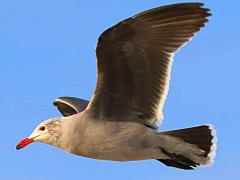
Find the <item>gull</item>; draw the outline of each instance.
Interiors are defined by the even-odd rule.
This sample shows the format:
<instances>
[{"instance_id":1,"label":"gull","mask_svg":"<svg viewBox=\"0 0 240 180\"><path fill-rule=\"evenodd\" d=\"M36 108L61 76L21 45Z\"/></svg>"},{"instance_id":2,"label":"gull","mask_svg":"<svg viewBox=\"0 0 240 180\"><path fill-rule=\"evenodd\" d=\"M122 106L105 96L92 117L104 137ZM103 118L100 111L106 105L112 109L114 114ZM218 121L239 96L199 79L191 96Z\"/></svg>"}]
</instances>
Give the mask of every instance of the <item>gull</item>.
<instances>
[{"instance_id":1,"label":"gull","mask_svg":"<svg viewBox=\"0 0 240 180\"><path fill-rule=\"evenodd\" d=\"M158 128L159 124L163 119L163 108L169 88L169 83L174 54L194 36L196 32L202 28L208 20L207 17L211 15L208 9L203 7L203 3L180 3L156 8L140 13L121 22L103 32L98 40L96 51L97 59L98 76L95 91L90 101L72 97L61 97L55 100L54 105L57 106L64 117L52 118L45 121L38 125L29 137L19 142L16 147L18 150L33 142L39 142L54 146L68 152L80 156L102 160L121 161L127 161L146 160L150 159L157 160L167 166L188 170L194 169L199 166L212 164L215 156L216 148L216 136L214 128L210 125L205 125L182 129L167 131L160 131Z\"/></svg>"}]
</instances>

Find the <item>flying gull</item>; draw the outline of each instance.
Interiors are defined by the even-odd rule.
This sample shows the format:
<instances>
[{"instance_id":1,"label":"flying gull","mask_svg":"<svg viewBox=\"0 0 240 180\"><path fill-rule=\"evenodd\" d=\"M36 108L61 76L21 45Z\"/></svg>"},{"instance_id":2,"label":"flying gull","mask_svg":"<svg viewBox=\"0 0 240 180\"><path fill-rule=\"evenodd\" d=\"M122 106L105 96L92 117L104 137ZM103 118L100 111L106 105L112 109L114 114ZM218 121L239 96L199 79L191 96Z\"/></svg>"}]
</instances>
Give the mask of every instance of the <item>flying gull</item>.
<instances>
[{"instance_id":1,"label":"flying gull","mask_svg":"<svg viewBox=\"0 0 240 180\"><path fill-rule=\"evenodd\" d=\"M210 16L209 9L204 8L202 3L180 3L156 8L140 13L121 22L107 30L99 37L96 50L98 73L96 88L93 96L89 102L82 99L71 97L59 97L54 103L58 108L64 117L50 119L45 121L38 125L31 135L18 143L16 148L20 149L33 142L39 142L51 145L76 155L102 160L123 161L129 161L155 159L168 166L189 170L198 166L211 164L214 160L216 147L215 132L212 126L208 125L176 130L162 132L158 130L158 124L163 120L163 115L162 111L166 98L168 92L170 76L174 53L190 40L198 30L204 26L207 21L207 17Z\"/></svg>"}]
</instances>

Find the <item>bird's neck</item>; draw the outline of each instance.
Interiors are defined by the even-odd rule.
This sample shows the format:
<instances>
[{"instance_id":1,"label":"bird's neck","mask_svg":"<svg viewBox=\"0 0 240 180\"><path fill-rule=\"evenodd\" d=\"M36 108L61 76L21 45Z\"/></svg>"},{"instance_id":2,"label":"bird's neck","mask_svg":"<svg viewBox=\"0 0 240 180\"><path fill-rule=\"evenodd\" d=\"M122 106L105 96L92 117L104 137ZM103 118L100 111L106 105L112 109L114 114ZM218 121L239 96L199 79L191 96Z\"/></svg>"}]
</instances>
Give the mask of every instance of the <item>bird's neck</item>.
<instances>
[{"instance_id":1,"label":"bird's neck","mask_svg":"<svg viewBox=\"0 0 240 180\"><path fill-rule=\"evenodd\" d=\"M77 114L72 116L66 117L61 118L62 134L57 145L55 146L63 150L68 152L73 153L74 149L74 147L79 146L80 146L81 143L84 137L83 137L82 133L84 133L85 122L83 117L81 113Z\"/></svg>"}]
</instances>

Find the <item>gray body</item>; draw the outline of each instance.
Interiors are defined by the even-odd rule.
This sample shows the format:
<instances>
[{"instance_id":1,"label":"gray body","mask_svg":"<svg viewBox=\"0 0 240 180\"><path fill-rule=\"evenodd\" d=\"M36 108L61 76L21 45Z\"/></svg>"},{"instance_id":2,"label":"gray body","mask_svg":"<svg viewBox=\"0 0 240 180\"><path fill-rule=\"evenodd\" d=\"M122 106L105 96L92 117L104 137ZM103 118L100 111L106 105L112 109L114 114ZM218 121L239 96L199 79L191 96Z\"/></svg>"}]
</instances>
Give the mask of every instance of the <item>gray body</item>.
<instances>
[{"instance_id":1,"label":"gray body","mask_svg":"<svg viewBox=\"0 0 240 180\"><path fill-rule=\"evenodd\" d=\"M156 159L156 157L162 156L156 142L159 142L159 137L155 131L147 127L140 123L131 121L126 122L122 121L97 120L88 117L85 113L75 115L68 120L63 122L69 125L68 131L64 131L64 136L68 137L69 142L63 142L64 146L60 147L74 154L91 158L98 159L118 161L140 160L147 159Z\"/></svg>"},{"instance_id":2,"label":"gray body","mask_svg":"<svg viewBox=\"0 0 240 180\"><path fill-rule=\"evenodd\" d=\"M169 158L166 154L162 153L161 148L167 149L170 152L177 152L189 156L202 155L203 151L193 144L186 143L179 139L166 135L161 134L157 131L140 123L136 120L124 121L119 120L117 121L112 120L94 119L88 114L88 110L72 116L66 117L60 119L62 128L63 130L61 140L57 146L62 149L73 154L96 159L118 161L128 161L152 159L162 159Z\"/></svg>"},{"instance_id":3,"label":"gray body","mask_svg":"<svg viewBox=\"0 0 240 180\"><path fill-rule=\"evenodd\" d=\"M129 18L121 22L104 32L99 38L96 50L98 73L96 88L91 100L89 101L72 97L60 97L54 103L65 117L49 120L40 124L29 138L21 142L17 147L17 149L21 148L31 141L37 141L55 146L73 154L96 159L118 161L127 161L151 159L156 159L168 166L184 169L193 169L198 166L208 164L213 161L215 153L215 136L213 129L209 125L171 131L161 132L156 131L158 122L163 119L163 108L168 92L170 76L174 53L177 51L193 37L195 33L203 27L207 21L207 17L210 16L209 9L203 8L201 3L181 3L172 5L155 8L144 12Z\"/></svg>"}]
</instances>

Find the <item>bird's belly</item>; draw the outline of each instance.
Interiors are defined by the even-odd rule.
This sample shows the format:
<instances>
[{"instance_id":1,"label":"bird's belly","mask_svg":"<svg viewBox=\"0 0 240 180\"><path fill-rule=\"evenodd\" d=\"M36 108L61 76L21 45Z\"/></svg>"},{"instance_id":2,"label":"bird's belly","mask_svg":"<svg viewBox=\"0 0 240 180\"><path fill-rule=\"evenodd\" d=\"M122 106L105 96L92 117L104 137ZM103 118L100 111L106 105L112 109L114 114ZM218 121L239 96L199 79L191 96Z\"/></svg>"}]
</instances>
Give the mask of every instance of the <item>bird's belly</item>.
<instances>
[{"instance_id":1,"label":"bird's belly","mask_svg":"<svg viewBox=\"0 0 240 180\"><path fill-rule=\"evenodd\" d=\"M81 148L81 152L78 152L77 155L78 155L95 159L107 160L118 161L130 161L139 160L150 159L154 159L155 150L154 148L150 148L146 146L142 145L140 148L140 146L136 146L136 143L130 144L126 143L121 145L119 143L115 144L107 142L103 142L103 143L96 146L96 145L85 146L84 148Z\"/></svg>"},{"instance_id":2,"label":"bird's belly","mask_svg":"<svg viewBox=\"0 0 240 180\"><path fill-rule=\"evenodd\" d=\"M139 160L154 159L154 157L151 157L151 155L148 150L133 151L124 150L126 151L121 150L117 150L117 151L112 150L111 152L97 152L94 154L88 154L90 155L85 157L87 157L95 159L105 160L118 161L132 161Z\"/></svg>"},{"instance_id":3,"label":"bird's belly","mask_svg":"<svg viewBox=\"0 0 240 180\"><path fill-rule=\"evenodd\" d=\"M71 150L70 152L74 154L86 157L97 159L117 161L129 161L149 159L153 159L156 154L157 154L156 149L152 147L151 142L151 137L154 133L147 130L143 125L134 123L127 124L126 122L123 124L111 124L110 123L111 127L105 124L103 126L99 125L95 127L93 125L93 132L90 128L87 133L84 135L84 139L79 144L77 148Z\"/></svg>"}]
</instances>

